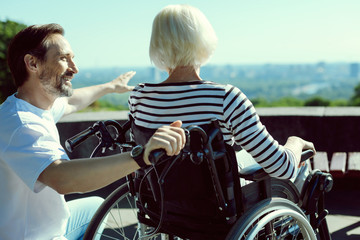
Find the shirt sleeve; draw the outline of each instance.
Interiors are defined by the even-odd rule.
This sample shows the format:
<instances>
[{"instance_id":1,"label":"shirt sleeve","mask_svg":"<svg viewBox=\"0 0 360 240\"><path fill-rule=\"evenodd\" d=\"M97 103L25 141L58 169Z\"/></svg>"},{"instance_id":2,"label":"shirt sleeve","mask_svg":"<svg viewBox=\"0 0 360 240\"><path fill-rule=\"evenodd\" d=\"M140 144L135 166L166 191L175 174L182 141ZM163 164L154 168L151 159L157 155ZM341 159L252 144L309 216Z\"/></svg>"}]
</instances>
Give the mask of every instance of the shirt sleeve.
<instances>
[{"instance_id":1,"label":"shirt sleeve","mask_svg":"<svg viewBox=\"0 0 360 240\"><path fill-rule=\"evenodd\" d=\"M295 175L295 160L294 155L290 153L272 137L261 122L259 117L251 101L236 87L230 86L225 98L224 105L224 111L225 121L229 129L231 129L235 142L248 152L263 168L270 176L279 178L290 179Z\"/></svg>"},{"instance_id":2,"label":"shirt sleeve","mask_svg":"<svg viewBox=\"0 0 360 240\"><path fill-rule=\"evenodd\" d=\"M35 123L33 124L27 124L16 129L10 139L8 146L2 156L9 166L30 189L36 192L40 191L39 187L35 187L38 178L42 171L54 161L60 159L69 159L63 147L55 140L44 126Z\"/></svg>"}]
</instances>

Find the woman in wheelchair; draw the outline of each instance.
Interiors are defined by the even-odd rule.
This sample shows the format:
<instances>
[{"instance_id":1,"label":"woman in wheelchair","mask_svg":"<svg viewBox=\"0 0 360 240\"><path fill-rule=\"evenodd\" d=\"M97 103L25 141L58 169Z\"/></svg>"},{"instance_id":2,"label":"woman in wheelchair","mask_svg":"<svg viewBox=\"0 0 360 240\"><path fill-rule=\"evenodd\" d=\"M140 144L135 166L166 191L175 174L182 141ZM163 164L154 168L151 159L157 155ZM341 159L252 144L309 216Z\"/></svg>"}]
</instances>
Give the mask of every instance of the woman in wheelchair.
<instances>
[{"instance_id":1,"label":"woman in wheelchair","mask_svg":"<svg viewBox=\"0 0 360 240\"><path fill-rule=\"evenodd\" d=\"M156 129L164 124L168 124L178 119L182 121L184 127L191 125L199 125L210 123L210 119L218 119L225 142L230 145L236 144L246 150L264 169L270 176L279 178L290 179L296 175L296 169L299 165L302 149L314 149L313 144L298 137L290 137L284 146L279 145L272 137L261 123L258 115L253 105L241 90L229 84L224 85L204 80L200 77L200 66L207 62L214 51L217 43L217 37L211 25L203 14L196 8L184 5L173 5L165 8L154 18L150 46L150 59L159 69L167 71L169 75L167 79L158 84L148 83L139 84L132 92L129 99L130 113L136 126L152 129Z\"/></svg>"},{"instance_id":2,"label":"woman in wheelchair","mask_svg":"<svg viewBox=\"0 0 360 240\"><path fill-rule=\"evenodd\" d=\"M110 209L123 209L124 202L131 206L126 208L136 209L135 218L137 223L136 231L121 239L162 239L159 234L164 233L168 239L316 239L315 234L322 239L330 239L326 224L321 223L324 208L317 211L322 192L314 197L315 183L310 194L306 189L300 193L288 179L295 179L301 165L301 157L303 150L308 149L315 151L313 144L298 137L289 137L285 145L280 145L270 134L260 120L252 103L240 89L229 84L225 85L203 80L200 76L200 67L207 62L214 51L217 43L217 37L211 25L202 12L195 8L187 5L170 5L161 10L154 19L150 45L150 59L159 69L167 71L170 76L161 83L144 83L137 85L130 95L129 102L132 138L136 144L143 145L155 130L165 124L169 124L177 120L181 120L188 136L187 144L181 154L170 159L154 158L151 166L137 171L135 176L129 176L128 184L112 194L93 224L95 228L109 216ZM232 147L235 143L251 155L267 174L263 175L240 175L251 178L255 183L241 187L235 154ZM306 196L306 206L316 204L314 212L308 212L308 207L301 209L303 198L299 196ZM284 180L270 180L269 176ZM95 235L94 231L90 231L89 236ZM129 203L135 201L135 206Z\"/></svg>"},{"instance_id":3,"label":"woman in wheelchair","mask_svg":"<svg viewBox=\"0 0 360 240\"><path fill-rule=\"evenodd\" d=\"M162 82L157 84L151 83L143 83L136 86L129 98L129 104L130 114L133 120L132 131L135 142L140 143L147 139L145 132L180 119L183 123L183 127L194 125L204 126L216 118L225 143L230 146L235 144L246 150L265 171L271 177L283 179L295 179L299 170L302 150L311 149L315 152L314 144L294 136L289 137L284 146L280 145L270 134L260 120L252 103L240 89L229 84L224 85L204 80L200 77L200 67L207 62L215 50L217 43L217 37L210 23L201 11L191 6L185 5L170 5L161 10L155 18L153 22L149 53L151 61L160 69L168 72L168 77ZM202 195L207 195L203 192L199 193L201 187L194 186L199 180L190 176L199 175L196 171L192 172L193 166L183 166L187 175L175 174L173 183L168 177L168 189L174 189L178 193L166 193L180 202L181 192L185 191L195 199ZM198 205L194 204L199 214L204 204L204 198ZM191 238L204 238L204 236L191 235ZM206 232L211 232L207 227ZM180 165L176 168L181 169Z\"/></svg>"}]
</instances>

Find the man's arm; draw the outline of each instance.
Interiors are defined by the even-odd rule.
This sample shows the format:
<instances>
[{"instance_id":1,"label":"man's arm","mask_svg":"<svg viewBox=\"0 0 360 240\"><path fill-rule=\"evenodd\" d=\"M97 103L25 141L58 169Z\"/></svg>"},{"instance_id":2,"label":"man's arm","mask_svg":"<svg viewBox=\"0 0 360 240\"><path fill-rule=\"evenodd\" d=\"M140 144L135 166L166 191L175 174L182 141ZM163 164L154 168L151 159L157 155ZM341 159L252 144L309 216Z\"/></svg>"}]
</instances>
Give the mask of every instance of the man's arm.
<instances>
[{"instance_id":1,"label":"man's arm","mask_svg":"<svg viewBox=\"0 0 360 240\"><path fill-rule=\"evenodd\" d=\"M130 153L123 153L109 156L87 159L78 159L69 161L63 160L57 160L48 166L40 175L38 179L39 181L52 188L61 194L65 194L77 192L87 192L95 190L105 186L125 176L138 169L139 167L135 161L130 157ZM163 148L169 156L175 155L179 154L184 145L186 140L184 132L181 128L181 121L177 121L169 126L163 126L156 131L145 146L144 161L149 164L148 156L151 151L155 149Z\"/></svg>"},{"instance_id":2,"label":"man's arm","mask_svg":"<svg viewBox=\"0 0 360 240\"><path fill-rule=\"evenodd\" d=\"M127 85L129 80L135 75L135 71L131 71L121 75L115 79L107 83L76 89L74 89L73 95L66 100L68 100L64 115L67 115L85 108L98 99L103 96L110 93L123 93L131 90L135 87Z\"/></svg>"}]
</instances>

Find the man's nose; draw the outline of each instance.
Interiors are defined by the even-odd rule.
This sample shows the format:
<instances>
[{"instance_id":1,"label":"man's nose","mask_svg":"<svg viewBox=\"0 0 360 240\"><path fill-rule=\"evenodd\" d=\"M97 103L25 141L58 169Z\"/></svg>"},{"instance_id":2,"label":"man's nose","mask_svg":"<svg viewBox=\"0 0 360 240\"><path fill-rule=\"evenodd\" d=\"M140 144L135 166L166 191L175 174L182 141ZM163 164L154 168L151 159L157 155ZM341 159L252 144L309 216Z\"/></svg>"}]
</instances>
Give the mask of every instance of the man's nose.
<instances>
[{"instance_id":1,"label":"man's nose","mask_svg":"<svg viewBox=\"0 0 360 240\"><path fill-rule=\"evenodd\" d=\"M79 70L76 65L74 61L72 59L69 64L69 68L73 71L74 74L78 73Z\"/></svg>"}]
</instances>

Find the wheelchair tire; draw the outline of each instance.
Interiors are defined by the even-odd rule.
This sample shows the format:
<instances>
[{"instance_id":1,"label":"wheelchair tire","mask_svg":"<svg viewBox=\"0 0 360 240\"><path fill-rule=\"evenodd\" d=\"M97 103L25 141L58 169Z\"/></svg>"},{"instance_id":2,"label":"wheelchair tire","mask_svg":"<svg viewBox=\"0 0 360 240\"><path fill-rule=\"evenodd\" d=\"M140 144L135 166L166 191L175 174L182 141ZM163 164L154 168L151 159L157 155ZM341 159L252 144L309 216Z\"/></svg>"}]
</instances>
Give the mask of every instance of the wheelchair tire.
<instances>
[{"instance_id":1,"label":"wheelchair tire","mask_svg":"<svg viewBox=\"0 0 360 240\"><path fill-rule=\"evenodd\" d=\"M153 228L144 225L139 223L137 217L137 209L134 197L130 195L129 189L127 184L123 184L107 197L103 203L99 208L93 217L86 231L83 239L90 240L94 239L98 240L113 239L134 239L132 240L139 239L146 240L155 239L153 240L168 239L166 234L157 234L153 236L146 237L145 235L152 232Z\"/></svg>"},{"instance_id":2,"label":"wheelchair tire","mask_svg":"<svg viewBox=\"0 0 360 240\"><path fill-rule=\"evenodd\" d=\"M287 199L279 198L270 198L261 201L248 210L244 215L240 217L230 231L226 239L228 240L239 239L281 239L303 239L316 240L317 238L308 220L301 209L295 204Z\"/></svg>"}]
</instances>

